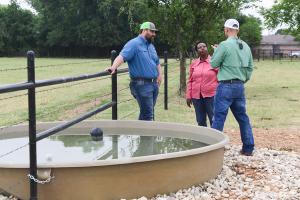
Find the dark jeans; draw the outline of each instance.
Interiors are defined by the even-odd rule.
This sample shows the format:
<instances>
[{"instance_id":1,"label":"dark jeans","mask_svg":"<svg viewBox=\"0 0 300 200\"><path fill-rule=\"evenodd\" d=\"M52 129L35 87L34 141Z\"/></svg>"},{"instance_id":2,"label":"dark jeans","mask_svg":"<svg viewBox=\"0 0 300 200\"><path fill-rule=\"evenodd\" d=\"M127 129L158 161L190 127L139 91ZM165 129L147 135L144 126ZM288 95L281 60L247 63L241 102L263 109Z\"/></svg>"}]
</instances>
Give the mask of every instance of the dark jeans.
<instances>
[{"instance_id":1,"label":"dark jeans","mask_svg":"<svg viewBox=\"0 0 300 200\"><path fill-rule=\"evenodd\" d=\"M196 115L196 119L199 126L203 126L207 127L207 116L208 116L210 124L210 126L212 126L213 110L214 97L208 97L206 98L196 99L192 99L192 102L194 106Z\"/></svg>"},{"instance_id":2,"label":"dark jeans","mask_svg":"<svg viewBox=\"0 0 300 200\"><path fill-rule=\"evenodd\" d=\"M136 80L138 81L131 81L130 83L130 87L131 93L137 101L140 109L139 120L151 121L154 120L154 106L155 106L159 90L158 84L155 82L149 82L141 80Z\"/></svg>"},{"instance_id":3,"label":"dark jeans","mask_svg":"<svg viewBox=\"0 0 300 200\"><path fill-rule=\"evenodd\" d=\"M225 121L228 113L228 109L230 108L233 114L239 125L242 142L243 144L242 151L249 153L252 153L254 146L254 140L253 136L252 129L249 119L246 113L246 101L244 91L244 83L219 83L216 93L215 97L214 108L214 115L212 128L214 128L220 131L223 131Z\"/></svg>"}]
</instances>

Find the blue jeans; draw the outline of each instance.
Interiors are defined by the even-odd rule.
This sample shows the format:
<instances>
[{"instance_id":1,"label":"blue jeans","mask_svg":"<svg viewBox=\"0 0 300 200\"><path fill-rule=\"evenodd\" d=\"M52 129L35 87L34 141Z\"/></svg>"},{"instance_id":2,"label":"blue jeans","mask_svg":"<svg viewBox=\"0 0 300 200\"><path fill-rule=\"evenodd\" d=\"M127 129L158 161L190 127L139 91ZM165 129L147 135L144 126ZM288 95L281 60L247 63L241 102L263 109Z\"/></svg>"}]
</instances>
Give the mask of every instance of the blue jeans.
<instances>
[{"instance_id":1,"label":"blue jeans","mask_svg":"<svg viewBox=\"0 0 300 200\"><path fill-rule=\"evenodd\" d=\"M138 80L136 81L131 81L130 83L130 87L131 93L137 101L140 109L139 120L152 121L154 120L154 108L158 96L159 90L158 84L155 82L147 82L142 80Z\"/></svg>"},{"instance_id":2,"label":"blue jeans","mask_svg":"<svg viewBox=\"0 0 300 200\"><path fill-rule=\"evenodd\" d=\"M242 142L243 144L242 151L248 153L252 153L254 146L254 140L253 136L252 129L249 119L246 113L246 101L244 91L244 83L219 83L216 93L215 97L214 106L214 115L212 127L220 131L223 131L225 121L228 113L228 109L230 108L233 114L239 125Z\"/></svg>"},{"instance_id":3,"label":"blue jeans","mask_svg":"<svg viewBox=\"0 0 300 200\"><path fill-rule=\"evenodd\" d=\"M210 124L210 126L212 126L213 110L214 97L205 97L207 98L196 99L192 99L192 102L195 109L196 117L197 122L199 126L203 126L207 127L207 116L208 116Z\"/></svg>"}]
</instances>

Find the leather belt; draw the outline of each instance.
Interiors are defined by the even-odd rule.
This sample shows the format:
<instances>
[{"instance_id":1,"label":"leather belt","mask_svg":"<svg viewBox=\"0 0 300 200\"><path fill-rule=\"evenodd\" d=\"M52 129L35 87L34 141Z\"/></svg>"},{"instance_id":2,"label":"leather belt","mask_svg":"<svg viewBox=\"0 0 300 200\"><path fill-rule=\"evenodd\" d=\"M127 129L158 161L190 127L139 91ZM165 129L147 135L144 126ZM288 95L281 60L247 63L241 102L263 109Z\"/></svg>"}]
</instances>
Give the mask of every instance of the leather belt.
<instances>
[{"instance_id":1,"label":"leather belt","mask_svg":"<svg viewBox=\"0 0 300 200\"><path fill-rule=\"evenodd\" d=\"M157 81L157 78L149 78L135 77L136 78L131 78L131 81L140 81L149 82L153 83Z\"/></svg>"},{"instance_id":2,"label":"leather belt","mask_svg":"<svg viewBox=\"0 0 300 200\"><path fill-rule=\"evenodd\" d=\"M236 83L244 83L244 82L238 79L230 79L232 80L227 80L219 81L219 83L227 83L231 84Z\"/></svg>"}]
</instances>

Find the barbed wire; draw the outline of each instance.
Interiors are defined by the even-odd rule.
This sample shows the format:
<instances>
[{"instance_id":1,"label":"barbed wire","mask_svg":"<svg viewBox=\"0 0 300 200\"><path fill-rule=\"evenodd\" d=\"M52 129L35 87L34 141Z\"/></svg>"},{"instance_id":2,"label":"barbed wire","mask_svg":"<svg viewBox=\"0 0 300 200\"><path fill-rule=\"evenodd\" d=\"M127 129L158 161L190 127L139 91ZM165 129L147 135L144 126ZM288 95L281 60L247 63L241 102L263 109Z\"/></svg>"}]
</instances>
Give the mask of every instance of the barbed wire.
<instances>
[{"instance_id":1,"label":"barbed wire","mask_svg":"<svg viewBox=\"0 0 300 200\"><path fill-rule=\"evenodd\" d=\"M132 98L128 99L118 102L118 104L120 104L131 101L135 100L135 98Z\"/></svg>"},{"instance_id":2,"label":"barbed wire","mask_svg":"<svg viewBox=\"0 0 300 200\"><path fill-rule=\"evenodd\" d=\"M5 97L6 98L1 98L0 101L5 101L3 100L11 99L19 97L26 96L28 95L28 93L25 93L21 94L13 96Z\"/></svg>"},{"instance_id":3,"label":"barbed wire","mask_svg":"<svg viewBox=\"0 0 300 200\"><path fill-rule=\"evenodd\" d=\"M110 79L110 77L104 77L102 78L95 79L93 80L83 81L76 83L66 85L52 88L47 89L43 90L40 90L35 93L41 93L50 91L58 89L71 87L74 86L81 85L87 83L94 82L107 79Z\"/></svg>"},{"instance_id":4,"label":"barbed wire","mask_svg":"<svg viewBox=\"0 0 300 200\"><path fill-rule=\"evenodd\" d=\"M100 78L93 80L83 81L76 83L60 86L47 89L36 91L36 93L41 93L50 91L58 89L72 87L72 86L81 85L87 83L94 82L102 80L108 79L111 77L102 77L104 78ZM25 96L29 93L24 93L22 94L21 94L13 96L2 98L1 97L0 101L4 100L11 99L23 96Z\"/></svg>"},{"instance_id":5,"label":"barbed wire","mask_svg":"<svg viewBox=\"0 0 300 200\"><path fill-rule=\"evenodd\" d=\"M2 159L2 158L7 156L23 148L24 148L30 144L28 143L25 144L16 148L5 153L0 155L0 159Z\"/></svg>"},{"instance_id":6,"label":"barbed wire","mask_svg":"<svg viewBox=\"0 0 300 200\"><path fill-rule=\"evenodd\" d=\"M71 104L70 103L60 104L59 108L54 110L53 111L42 114L38 114L37 112L37 116L38 118L47 116L48 115L56 112L62 108L62 107L67 106L73 106L78 104L78 106L82 105L83 104L95 102L107 96L113 95L111 94L113 93L109 92L95 98L93 99L95 100L88 100L77 102L75 102ZM20 121L19 121L15 123L8 125L9 126L4 126L0 127L0 131L4 130L5 129L15 125L19 125L20 124L28 121L28 119ZM118 92L123 91L129 88L130 87L124 87L126 88L119 89ZM105 100L107 99L102 99Z\"/></svg>"},{"instance_id":7,"label":"barbed wire","mask_svg":"<svg viewBox=\"0 0 300 200\"><path fill-rule=\"evenodd\" d=\"M79 62L67 63L53 64L47 65L35 66L36 69L41 68L57 67L66 66L81 64L92 63L101 62L101 60L92 60L94 61Z\"/></svg>"},{"instance_id":8,"label":"barbed wire","mask_svg":"<svg viewBox=\"0 0 300 200\"><path fill-rule=\"evenodd\" d=\"M53 64L45 65L41 65L35 66L35 69L45 68L56 67L67 66L83 64L91 63L95 63L103 61L104 60L92 60L94 61L79 62L65 63ZM10 68L0 69L0 72L14 71L23 70L27 69L29 67L12 67L14 68ZM178 61L174 61L176 62L168 62L168 65L172 65L173 64L178 63ZM165 65L165 63L160 63L160 64L163 68ZM3 67L2 65L1 67Z\"/></svg>"},{"instance_id":9,"label":"barbed wire","mask_svg":"<svg viewBox=\"0 0 300 200\"><path fill-rule=\"evenodd\" d=\"M121 120L126 118L135 113L139 111L140 110L135 110L127 114L120 118Z\"/></svg>"},{"instance_id":10,"label":"barbed wire","mask_svg":"<svg viewBox=\"0 0 300 200\"><path fill-rule=\"evenodd\" d=\"M47 65L35 66L35 69L43 68L56 67L66 66L82 64L92 63L101 62L101 60L95 60L97 61L93 60L95 61L80 62L66 63L53 64ZM10 68L0 69L0 72L14 71L23 70L27 69L29 67L12 67L14 68ZM1 67L3 67L2 65Z\"/></svg>"},{"instance_id":11,"label":"barbed wire","mask_svg":"<svg viewBox=\"0 0 300 200\"><path fill-rule=\"evenodd\" d=\"M102 99L105 97L110 96L113 94L110 92L97 97L92 100L88 99L90 100L79 101L81 102L75 102L71 104L69 103L61 104L58 109L56 109L53 111L45 113L40 115L38 113L37 117L40 118L42 118L50 114L52 114L56 112L65 106L74 106L78 107L84 105L82 104L91 103L95 103L100 100L110 100L108 99ZM118 91L118 92L121 91L128 89L130 87L127 87L123 88L119 90Z\"/></svg>"},{"instance_id":12,"label":"barbed wire","mask_svg":"<svg viewBox=\"0 0 300 200\"><path fill-rule=\"evenodd\" d=\"M0 69L0 72L15 71L28 69L27 68L27 67L15 67L17 68L12 68Z\"/></svg>"},{"instance_id":13,"label":"barbed wire","mask_svg":"<svg viewBox=\"0 0 300 200\"><path fill-rule=\"evenodd\" d=\"M130 89L129 85L128 87L126 87L122 89L118 90L118 94L122 94L123 92ZM127 92L128 92L129 91L127 91Z\"/></svg>"}]
</instances>

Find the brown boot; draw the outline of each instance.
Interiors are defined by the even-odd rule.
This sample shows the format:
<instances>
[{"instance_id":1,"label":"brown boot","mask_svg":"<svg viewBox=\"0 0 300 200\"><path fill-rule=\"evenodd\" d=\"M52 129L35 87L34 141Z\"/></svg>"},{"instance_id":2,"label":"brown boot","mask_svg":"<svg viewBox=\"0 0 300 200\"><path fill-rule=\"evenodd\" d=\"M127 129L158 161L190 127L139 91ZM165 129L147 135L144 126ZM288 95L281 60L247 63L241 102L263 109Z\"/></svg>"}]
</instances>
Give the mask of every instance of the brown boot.
<instances>
[{"instance_id":1,"label":"brown boot","mask_svg":"<svg viewBox=\"0 0 300 200\"><path fill-rule=\"evenodd\" d=\"M243 150L240 150L240 154L246 156L253 156L253 153L244 152Z\"/></svg>"}]
</instances>

